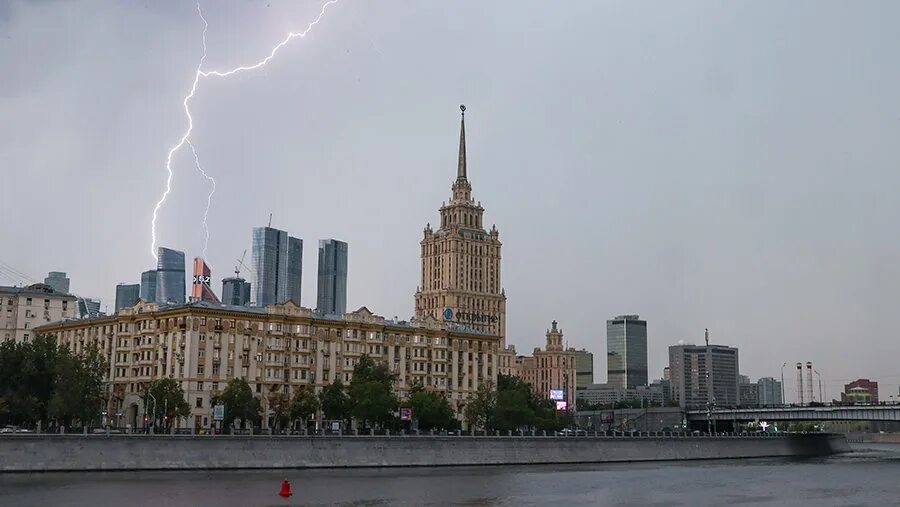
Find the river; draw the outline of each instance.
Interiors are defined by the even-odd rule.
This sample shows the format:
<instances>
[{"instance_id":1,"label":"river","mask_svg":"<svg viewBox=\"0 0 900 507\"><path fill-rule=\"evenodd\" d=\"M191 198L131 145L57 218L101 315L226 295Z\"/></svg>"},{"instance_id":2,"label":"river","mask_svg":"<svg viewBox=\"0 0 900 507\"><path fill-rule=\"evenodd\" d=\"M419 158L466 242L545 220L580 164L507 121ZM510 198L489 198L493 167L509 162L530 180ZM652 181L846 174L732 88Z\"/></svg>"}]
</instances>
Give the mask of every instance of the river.
<instances>
[{"instance_id":1,"label":"river","mask_svg":"<svg viewBox=\"0 0 900 507\"><path fill-rule=\"evenodd\" d=\"M12 474L0 475L0 507L94 506L116 506L141 507L216 506L221 507L327 505L372 506L403 505L514 506L537 505L631 506L766 505L842 506L847 505L897 505L900 500L900 444L856 444L854 453L815 459L768 459L587 465L389 469L180 472L121 472ZM292 483L294 496L285 500L278 496L281 481L286 478Z\"/></svg>"}]
</instances>

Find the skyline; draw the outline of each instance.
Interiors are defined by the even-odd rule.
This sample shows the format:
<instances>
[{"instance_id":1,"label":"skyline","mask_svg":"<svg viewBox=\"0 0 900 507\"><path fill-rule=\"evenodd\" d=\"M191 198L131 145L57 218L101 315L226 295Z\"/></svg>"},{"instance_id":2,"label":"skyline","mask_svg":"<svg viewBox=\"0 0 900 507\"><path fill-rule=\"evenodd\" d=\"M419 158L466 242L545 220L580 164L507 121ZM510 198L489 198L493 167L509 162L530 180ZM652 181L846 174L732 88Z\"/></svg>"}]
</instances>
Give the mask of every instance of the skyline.
<instances>
[{"instance_id":1,"label":"skyline","mask_svg":"<svg viewBox=\"0 0 900 507\"><path fill-rule=\"evenodd\" d=\"M249 243L249 231L274 213L273 226L308 240L341 236L355 248L349 264L348 311L367 304L379 315L409 317L418 276L418 235L427 222L437 221L436 205L448 197L456 156L456 104L469 105L468 159L474 194L504 236L503 283L509 297L507 341L523 354L540 345L551 319L563 324L570 345L595 352L595 383L604 381L605 319L633 312L648 320L649 379L661 377L667 347L681 340L701 343L703 327L711 330L713 342L740 348L742 373L779 378L781 362L814 361L833 398L845 381L868 376L896 393L900 375L893 307L898 299L898 241L888 233L899 210L889 190L896 184L898 113L876 99L900 84L897 69L884 65L899 37L889 29L890 13L866 14L823 3L814 24L795 6L778 6L778 20L765 18L766 5L727 10L668 6L651 13L627 6L575 4L559 13L535 4L516 9L437 6L409 11L388 4L383 10L342 2L328 13L328 27L285 51L266 73L212 85L198 108L204 115L195 140L205 167L219 184L210 214L210 264L218 287ZM41 72L5 45L0 51L13 65L12 77L0 83L0 109L19 130L0 126L0 159L15 169L1 194L7 220L0 227L3 242L32 245L5 253L1 260L40 281L49 270L67 271L74 290L112 306L116 282L137 283L141 272L152 268L144 215L161 186L160 154L176 137L181 122L178 97L199 54L197 18L191 3L148 7L150 21L124 6L86 9L84 28L65 21L64 12L81 7L13 4L0 12L0 23L14 42L33 41L36 53L50 59L69 54L79 63ZM212 68L247 60L289 30L311 20L319 3L294 7L274 2L271 9L245 5L207 5ZM179 154L173 198L163 210L160 244L200 256L204 181L194 171L189 153ZM93 81L132 57L114 52L86 60L81 50L125 43L119 30L134 26L140 65L112 77L118 111L76 105L69 94L87 93L86 105L102 104ZM12 188L38 189L51 202L72 203L74 212L40 214L41 228L32 227L28 195ZM567 26L572 34L533 32L537 41L509 38L524 26ZM40 44L24 29L38 17L61 32ZM50 125L28 120L36 105L63 110ZM548 63L563 79L531 73L531 60ZM301 295L305 307L315 300L315 282L307 280ZM595 65L555 56L580 49ZM724 38L721 51L702 44L711 33ZM105 16L124 15L122 27L105 27ZM829 40L828 34L849 32L864 39ZM307 254L302 271L316 272L316 256ZM402 31L382 21L399 15L406 22ZM747 15L763 33L734 23ZM323 204L337 201L333 215L316 214ZM103 126L111 117L121 128L112 136ZM587 56L579 36L597 44ZM784 374L788 400L792 400L792 377ZM163 29L172 42L150 42ZM82 45L65 48L83 29ZM697 32L671 31L681 23Z\"/></svg>"}]
</instances>

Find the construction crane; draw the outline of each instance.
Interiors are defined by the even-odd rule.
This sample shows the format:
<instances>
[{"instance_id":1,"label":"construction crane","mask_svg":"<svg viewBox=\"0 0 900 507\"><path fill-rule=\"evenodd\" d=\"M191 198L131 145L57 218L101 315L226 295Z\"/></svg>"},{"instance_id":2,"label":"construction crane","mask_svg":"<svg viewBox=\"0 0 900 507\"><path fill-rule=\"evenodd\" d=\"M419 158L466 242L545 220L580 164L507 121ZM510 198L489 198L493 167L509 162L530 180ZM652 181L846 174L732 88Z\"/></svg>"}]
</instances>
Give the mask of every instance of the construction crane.
<instances>
[{"instance_id":1,"label":"construction crane","mask_svg":"<svg viewBox=\"0 0 900 507\"><path fill-rule=\"evenodd\" d=\"M243 252L242 256L237 262L239 263L235 267L235 273L236 277L240 277L240 271L245 270L248 274L248 278L255 278L253 271L244 264L244 260L246 255L247 250L245 249ZM253 279L253 283L255 284L257 280Z\"/></svg>"}]
</instances>

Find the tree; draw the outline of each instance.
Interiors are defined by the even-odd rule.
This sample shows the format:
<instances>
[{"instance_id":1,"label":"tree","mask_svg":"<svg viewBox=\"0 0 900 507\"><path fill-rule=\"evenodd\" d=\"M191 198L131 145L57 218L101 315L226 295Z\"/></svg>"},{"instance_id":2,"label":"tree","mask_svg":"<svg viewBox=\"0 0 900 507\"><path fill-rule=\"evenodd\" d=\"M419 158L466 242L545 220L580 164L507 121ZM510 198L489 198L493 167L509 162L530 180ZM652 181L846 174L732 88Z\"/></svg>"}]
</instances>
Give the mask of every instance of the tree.
<instances>
[{"instance_id":1,"label":"tree","mask_svg":"<svg viewBox=\"0 0 900 507\"><path fill-rule=\"evenodd\" d=\"M434 429L453 429L457 427L458 423L454 416L454 412L447 399L443 396L437 393L426 391L420 382L416 382L412 387L410 397L408 402L413 412L413 417L417 420L419 429L426 431Z\"/></svg>"},{"instance_id":2,"label":"tree","mask_svg":"<svg viewBox=\"0 0 900 507\"><path fill-rule=\"evenodd\" d=\"M291 400L288 394L276 392L270 394L268 399L269 407L273 414L275 429L285 429L290 423Z\"/></svg>"},{"instance_id":3,"label":"tree","mask_svg":"<svg viewBox=\"0 0 900 507\"><path fill-rule=\"evenodd\" d=\"M354 367L353 375L349 388L349 398L351 409L351 415L365 427L371 425L383 427L387 426L396 421L395 413L399 405L399 401L393 391L393 385L397 376L392 374L386 364L382 362L377 363L364 353Z\"/></svg>"},{"instance_id":4,"label":"tree","mask_svg":"<svg viewBox=\"0 0 900 507\"><path fill-rule=\"evenodd\" d=\"M66 425L71 425L74 420L80 421L83 426L87 425L98 417L106 404L107 398L106 382L107 362L96 343L91 342L79 355L73 355L68 348L60 347L54 354L54 385L51 398L47 405L47 413Z\"/></svg>"},{"instance_id":5,"label":"tree","mask_svg":"<svg viewBox=\"0 0 900 507\"><path fill-rule=\"evenodd\" d=\"M475 394L470 394L468 398L464 411L464 416L468 427L472 430L479 428L489 430L493 428L493 417L497 399L497 393L494 389L493 384L489 381L484 381L478 388Z\"/></svg>"},{"instance_id":6,"label":"tree","mask_svg":"<svg viewBox=\"0 0 900 507\"><path fill-rule=\"evenodd\" d=\"M245 425L252 425L258 422L260 418L260 400L254 396L250 387L246 380L239 378L232 378L218 400L225 405L225 412L224 423L226 426L232 424L236 418L241 420Z\"/></svg>"},{"instance_id":7,"label":"tree","mask_svg":"<svg viewBox=\"0 0 900 507\"><path fill-rule=\"evenodd\" d=\"M313 389L309 386L301 386L301 388L295 392L291 405L290 416L292 421L301 421L304 430L308 421L317 413L321 406L320 402Z\"/></svg>"},{"instance_id":8,"label":"tree","mask_svg":"<svg viewBox=\"0 0 900 507\"><path fill-rule=\"evenodd\" d=\"M191 411L180 382L170 377L150 382L143 398L149 410L148 414L156 424L161 424L168 428L172 426L177 417L188 417Z\"/></svg>"},{"instance_id":9,"label":"tree","mask_svg":"<svg viewBox=\"0 0 900 507\"><path fill-rule=\"evenodd\" d=\"M343 384L339 378L323 388L319 395L321 406L326 419L333 420L344 420L348 419L350 414L349 407L349 400Z\"/></svg>"}]
</instances>

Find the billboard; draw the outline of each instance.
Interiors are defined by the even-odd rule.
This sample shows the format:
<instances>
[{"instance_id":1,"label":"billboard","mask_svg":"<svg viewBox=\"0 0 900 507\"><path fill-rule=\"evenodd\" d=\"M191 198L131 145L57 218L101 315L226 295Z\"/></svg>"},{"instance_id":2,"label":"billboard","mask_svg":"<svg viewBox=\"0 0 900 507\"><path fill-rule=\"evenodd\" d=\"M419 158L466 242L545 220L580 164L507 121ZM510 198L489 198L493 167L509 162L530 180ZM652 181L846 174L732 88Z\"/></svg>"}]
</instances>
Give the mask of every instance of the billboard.
<instances>
[{"instance_id":1,"label":"billboard","mask_svg":"<svg viewBox=\"0 0 900 507\"><path fill-rule=\"evenodd\" d=\"M563 390L551 389L549 392L549 398L552 400L564 400L565 398L565 394Z\"/></svg>"},{"instance_id":2,"label":"billboard","mask_svg":"<svg viewBox=\"0 0 900 507\"><path fill-rule=\"evenodd\" d=\"M409 408L404 407L400 408L400 419L403 421L408 421L412 420L412 409L410 408Z\"/></svg>"},{"instance_id":3,"label":"billboard","mask_svg":"<svg viewBox=\"0 0 900 507\"><path fill-rule=\"evenodd\" d=\"M224 418L224 412L225 406L222 404L218 404L214 406L214 420L217 421L222 421Z\"/></svg>"},{"instance_id":4,"label":"billboard","mask_svg":"<svg viewBox=\"0 0 900 507\"><path fill-rule=\"evenodd\" d=\"M567 410L567 402L565 401L556 401L556 410L560 411L564 411Z\"/></svg>"}]
</instances>

